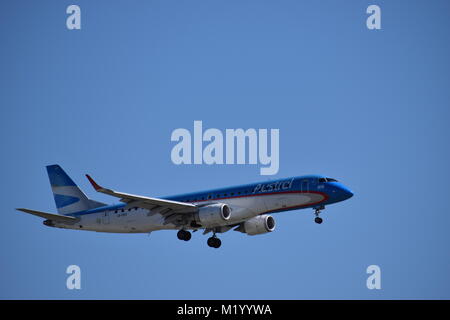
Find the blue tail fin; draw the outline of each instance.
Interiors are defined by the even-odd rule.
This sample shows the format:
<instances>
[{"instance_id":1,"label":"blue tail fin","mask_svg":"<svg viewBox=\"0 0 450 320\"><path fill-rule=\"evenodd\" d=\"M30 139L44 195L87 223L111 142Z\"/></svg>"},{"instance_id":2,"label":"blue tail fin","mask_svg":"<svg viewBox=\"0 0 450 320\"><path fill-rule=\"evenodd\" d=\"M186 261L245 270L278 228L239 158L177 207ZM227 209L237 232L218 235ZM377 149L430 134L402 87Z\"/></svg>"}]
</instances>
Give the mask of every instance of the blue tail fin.
<instances>
[{"instance_id":1,"label":"blue tail fin","mask_svg":"<svg viewBox=\"0 0 450 320\"><path fill-rule=\"evenodd\" d=\"M59 165L51 165L46 166L57 209L59 214L69 214L103 206L106 204L96 201L90 200L65 172Z\"/></svg>"}]
</instances>

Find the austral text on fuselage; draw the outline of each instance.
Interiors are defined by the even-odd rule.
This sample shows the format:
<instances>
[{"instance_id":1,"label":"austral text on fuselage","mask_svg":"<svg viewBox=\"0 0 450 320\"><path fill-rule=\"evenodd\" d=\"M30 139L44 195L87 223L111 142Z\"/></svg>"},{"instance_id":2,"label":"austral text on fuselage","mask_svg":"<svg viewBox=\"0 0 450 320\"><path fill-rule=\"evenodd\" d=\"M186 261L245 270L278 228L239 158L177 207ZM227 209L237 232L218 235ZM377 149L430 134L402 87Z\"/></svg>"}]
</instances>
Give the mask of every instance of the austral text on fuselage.
<instances>
[{"instance_id":1,"label":"austral text on fuselage","mask_svg":"<svg viewBox=\"0 0 450 320\"><path fill-rule=\"evenodd\" d=\"M278 181L273 183L265 184L257 184L253 191L254 194L257 193L271 192L275 191L286 190L291 189L293 184L294 178L293 178L289 180Z\"/></svg>"}]
</instances>

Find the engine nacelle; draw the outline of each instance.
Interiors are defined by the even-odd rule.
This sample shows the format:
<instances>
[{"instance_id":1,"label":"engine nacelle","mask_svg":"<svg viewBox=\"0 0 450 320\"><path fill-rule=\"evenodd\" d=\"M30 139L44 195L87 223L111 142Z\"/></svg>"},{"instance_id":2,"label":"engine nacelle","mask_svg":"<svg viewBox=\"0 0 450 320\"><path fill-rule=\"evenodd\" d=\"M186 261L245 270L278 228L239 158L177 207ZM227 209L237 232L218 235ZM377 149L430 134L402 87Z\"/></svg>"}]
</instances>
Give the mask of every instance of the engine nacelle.
<instances>
[{"instance_id":1,"label":"engine nacelle","mask_svg":"<svg viewBox=\"0 0 450 320\"><path fill-rule=\"evenodd\" d=\"M241 226L237 230L248 234L249 235L255 235L262 234L274 231L275 229L275 221L273 217L269 215L259 215L248 220L241 224Z\"/></svg>"},{"instance_id":2,"label":"engine nacelle","mask_svg":"<svg viewBox=\"0 0 450 320\"><path fill-rule=\"evenodd\" d=\"M196 215L196 221L205 227L211 227L223 225L227 223L231 216L231 211L228 205L220 203L216 203L218 204L214 204L203 206L205 207L200 207L198 212Z\"/></svg>"}]
</instances>

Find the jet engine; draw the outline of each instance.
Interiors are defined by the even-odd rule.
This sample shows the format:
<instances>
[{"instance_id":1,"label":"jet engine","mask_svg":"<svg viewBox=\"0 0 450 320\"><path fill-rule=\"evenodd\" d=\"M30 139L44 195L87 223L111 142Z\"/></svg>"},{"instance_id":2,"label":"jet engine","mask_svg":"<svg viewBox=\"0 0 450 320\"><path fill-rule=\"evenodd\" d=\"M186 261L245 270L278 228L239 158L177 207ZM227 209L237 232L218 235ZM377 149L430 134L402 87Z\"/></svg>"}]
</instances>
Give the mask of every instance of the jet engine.
<instances>
[{"instance_id":1,"label":"jet engine","mask_svg":"<svg viewBox=\"0 0 450 320\"><path fill-rule=\"evenodd\" d=\"M274 231L275 227L275 221L273 217L269 215L259 215L248 220L242 223L236 230L245 233L249 235L256 235Z\"/></svg>"},{"instance_id":2,"label":"jet engine","mask_svg":"<svg viewBox=\"0 0 450 320\"><path fill-rule=\"evenodd\" d=\"M223 225L227 223L231 216L231 211L228 205L220 203L216 203L218 204L213 204L200 207L198 212L195 216L195 220L199 223L204 227L211 227Z\"/></svg>"}]
</instances>

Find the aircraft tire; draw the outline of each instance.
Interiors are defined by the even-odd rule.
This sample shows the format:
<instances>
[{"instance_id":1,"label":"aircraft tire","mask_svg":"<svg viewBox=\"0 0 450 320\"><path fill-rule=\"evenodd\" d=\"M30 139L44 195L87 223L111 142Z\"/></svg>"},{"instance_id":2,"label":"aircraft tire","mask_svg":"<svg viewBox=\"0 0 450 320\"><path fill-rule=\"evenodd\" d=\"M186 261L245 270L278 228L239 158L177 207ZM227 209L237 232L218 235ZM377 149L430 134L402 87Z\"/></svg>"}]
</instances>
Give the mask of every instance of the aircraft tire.
<instances>
[{"instance_id":1,"label":"aircraft tire","mask_svg":"<svg viewBox=\"0 0 450 320\"><path fill-rule=\"evenodd\" d=\"M208 238L207 243L209 247L218 248L221 246L221 240L216 237L213 236L213 237Z\"/></svg>"}]
</instances>

